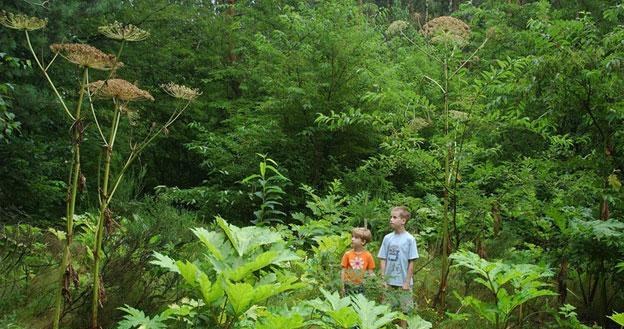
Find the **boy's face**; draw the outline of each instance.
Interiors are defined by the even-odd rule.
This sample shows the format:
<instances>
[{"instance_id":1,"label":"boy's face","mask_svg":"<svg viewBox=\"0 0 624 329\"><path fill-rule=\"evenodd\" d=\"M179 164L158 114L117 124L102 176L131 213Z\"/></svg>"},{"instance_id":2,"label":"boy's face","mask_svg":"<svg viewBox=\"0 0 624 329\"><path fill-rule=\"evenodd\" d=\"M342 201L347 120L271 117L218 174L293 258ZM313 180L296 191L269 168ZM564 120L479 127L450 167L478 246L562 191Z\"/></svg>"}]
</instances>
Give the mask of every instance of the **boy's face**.
<instances>
[{"instance_id":1,"label":"boy's face","mask_svg":"<svg viewBox=\"0 0 624 329\"><path fill-rule=\"evenodd\" d=\"M364 246L366 242L359 237L353 236L352 234L351 243L352 248L359 248Z\"/></svg>"},{"instance_id":2,"label":"boy's face","mask_svg":"<svg viewBox=\"0 0 624 329\"><path fill-rule=\"evenodd\" d=\"M405 219L401 217L401 211L399 210L394 210L392 211L391 212L390 221L389 223L392 229L395 230L399 228L404 227L405 223Z\"/></svg>"}]
</instances>

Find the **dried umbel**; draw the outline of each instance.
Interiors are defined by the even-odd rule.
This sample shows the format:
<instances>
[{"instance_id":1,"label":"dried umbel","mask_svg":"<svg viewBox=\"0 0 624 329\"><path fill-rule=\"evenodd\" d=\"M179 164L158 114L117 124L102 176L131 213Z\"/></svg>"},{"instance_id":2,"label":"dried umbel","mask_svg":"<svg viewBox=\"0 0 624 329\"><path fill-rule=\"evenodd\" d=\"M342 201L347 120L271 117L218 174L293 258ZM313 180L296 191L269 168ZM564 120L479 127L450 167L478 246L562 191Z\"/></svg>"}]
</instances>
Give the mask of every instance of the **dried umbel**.
<instances>
[{"instance_id":1,"label":"dried umbel","mask_svg":"<svg viewBox=\"0 0 624 329\"><path fill-rule=\"evenodd\" d=\"M193 100L201 94L201 93L198 89L194 89L183 85L179 85L171 82L166 84L161 85L161 88L168 94L173 97L181 99L189 100L189 101Z\"/></svg>"},{"instance_id":2,"label":"dried umbel","mask_svg":"<svg viewBox=\"0 0 624 329\"><path fill-rule=\"evenodd\" d=\"M153 101L154 99L150 93L137 87L128 81L121 79L110 79L108 80L101 80L93 82L87 85L88 90L94 94L94 96L101 98L112 98L125 101L150 100Z\"/></svg>"},{"instance_id":3,"label":"dried umbel","mask_svg":"<svg viewBox=\"0 0 624 329\"><path fill-rule=\"evenodd\" d=\"M431 39L431 42L444 44L453 43L461 45L465 44L468 40L470 36L470 28L467 24L460 20L449 16L442 16L431 20L424 25L421 32L427 37Z\"/></svg>"},{"instance_id":4,"label":"dried umbel","mask_svg":"<svg viewBox=\"0 0 624 329\"><path fill-rule=\"evenodd\" d=\"M409 24L408 22L401 20L396 20L390 24L386 31L386 34L391 35L398 34L400 33L407 28L408 28Z\"/></svg>"},{"instance_id":5,"label":"dried umbel","mask_svg":"<svg viewBox=\"0 0 624 329\"><path fill-rule=\"evenodd\" d=\"M32 17L20 14L16 14L8 12L2 11L0 14L0 24L12 29L31 31L40 29L46 26L47 22L47 19L41 19L36 17Z\"/></svg>"},{"instance_id":6,"label":"dried umbel","mask_svg":"<svg viewBox=\"0 0 624 329\"><path fill-rule=\"evenodd\" d=\"M107 70L116 69L123 66L123 63L118 61L114 55L107 54L92 46L84 44L52 44L50 47L51 51L60 55L64 58L71 62L82 66L100 70Z\"/></svg>"},{"instance_id":7,"label":"dried umbel","mask_svg":"<svg viewBox=\"0 0 624 329\"><path fill-rule=\"evenodd\" d=\"M109 38L116 40L121 40L135 42L144 40L149 37L150 33L135 26L130 24L124 25L116 21L114 23L104 26L100 26L98 29L99 32Z\"/></svg>"},{"instance_id":8,"label":"dried umbel","mask_svg":"<svg viewBox=\"0 0 624 329\"><path fill-rule=\"evenodd\" d=\"M409 121L409 127L414 131L418 131L430 125L430 121L420 117L416 117Z\"/></svg>"},{"instance_id":9,"label":"dried umbel","mask_svg":"<svg viewBox=\"0 0 624 329\"><path fill-rule=\"evenodd\" d=\"M464 121L468 119L469 118L469 114L465 112L453 110L449 110L448 112L450 117L457 120L458 121Z\"/></svg>"}]
</instances>

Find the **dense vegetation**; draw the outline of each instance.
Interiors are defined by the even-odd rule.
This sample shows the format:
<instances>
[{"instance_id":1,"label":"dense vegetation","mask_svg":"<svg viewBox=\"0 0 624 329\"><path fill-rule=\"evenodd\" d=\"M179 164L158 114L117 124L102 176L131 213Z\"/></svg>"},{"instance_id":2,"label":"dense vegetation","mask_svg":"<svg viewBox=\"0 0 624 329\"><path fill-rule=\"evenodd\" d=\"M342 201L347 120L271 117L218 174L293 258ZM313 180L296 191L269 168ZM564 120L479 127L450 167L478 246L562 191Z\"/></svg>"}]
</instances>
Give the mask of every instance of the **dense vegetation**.
<instances>
[{"instance_id":1,"label":"dense vegetation","mask_svg":"<svg viewBox=\"0 0 624 329\"><path fill-rule=\"evenodd\" d=\"M405 204L414 214L406 227L417 238L420 255L415 267L413 294L418 306L408 320L409 328L618 328L624 324L624 199L621 180L624 169L624 4L619 1L430 0L418 1L286 0L0 1L0 245L0 328L353 328L390 328L399 315L380 302L382 284L376 279L367 280L366 296L342 297L338 294L340 257L348 249L350 228L365 225L374 233L368 248L374 255L388 227L389 208Z\"/></svg>"}]
</instances>

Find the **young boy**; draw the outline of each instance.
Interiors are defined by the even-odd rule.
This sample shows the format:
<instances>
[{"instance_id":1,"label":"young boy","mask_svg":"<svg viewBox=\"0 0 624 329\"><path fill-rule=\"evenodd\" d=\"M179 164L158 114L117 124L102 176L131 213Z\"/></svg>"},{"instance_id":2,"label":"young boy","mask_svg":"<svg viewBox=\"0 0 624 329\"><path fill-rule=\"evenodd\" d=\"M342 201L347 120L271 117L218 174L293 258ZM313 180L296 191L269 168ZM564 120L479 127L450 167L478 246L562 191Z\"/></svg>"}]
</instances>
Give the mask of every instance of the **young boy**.
<instances>
[{"instance_id":1,"label":"young boy","mask_svg":"<svg viewBox=\"0 0 624 329\"><path fill-rule=\"evenodd\" d=\"M348 251L343 255L341 263L341 278L342 284L341 291L342 295L351 294L363 293L363 282L366 275L373 275L375 266L373 256L365 248L366 243L371 242L371 231L362 227L357 227L352 230L352 234L351 243L352 249Z\"/></svg>"},{"instance_id":2,"label":"young boy","mask_svg":"<svg viewBox=\"0 0 624 329\"><path fill-rule=\"evenodd\" d=\"M405 225L410 218L410 213L406 207L394 207L391 211L391 215L389 223L393 231L384 237L378 256L380 260L380 271L386 287L386 302L390 304L393 308L397 308L406 314L411 312L413 308L412 292L413 280L412 281L414 261L419 257L415 238L405 229ZM401 321L401 327L406 328L406 321Z\"/></svg>"}]
</instances>

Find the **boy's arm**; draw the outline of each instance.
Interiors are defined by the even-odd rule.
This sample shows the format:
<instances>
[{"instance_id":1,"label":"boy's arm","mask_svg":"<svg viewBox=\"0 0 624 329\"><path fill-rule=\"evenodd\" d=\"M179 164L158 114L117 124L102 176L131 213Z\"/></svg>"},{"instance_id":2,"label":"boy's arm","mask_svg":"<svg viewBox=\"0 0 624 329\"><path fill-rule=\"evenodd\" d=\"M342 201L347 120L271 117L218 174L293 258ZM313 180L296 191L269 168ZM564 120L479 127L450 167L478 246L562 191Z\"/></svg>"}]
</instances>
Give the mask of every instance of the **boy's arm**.
<instances>
[{"instance_id":1,"label":"boy's arm","mask_svg":"<svg viewBox=\"0 0 624 329\"><path fill-rule=\"evenodd\" d=\"M383 283L384 287L388 285L387 284L384 277L385 270L386 264L386 259L382 259L384 258L380 259L380 277Z\"/></svg>"},{"instance_id":2,"label":"boy's arm","mask_svg":"<svg viewBox=\"0 0 624 329\"><path fill-rule=\"evenodd\" d=\"M341 278L341 282L340 286L341 296L343 296L344 298L345 292L345 268L343 268L342 267L340 276Z\"/></svg>"},{"instance_id":3,"label":"boy's arm","mask_svg":"<svg viewBox=\"0 0 624 329\"><path fill-rule=\"evenodd\" d=\"M412 281L414 266L414 259L410 259L408 263L408 266L405 280L403 284L403 290L409 290L411 289L410 282Z\"/></svg>"}]
</instances>

